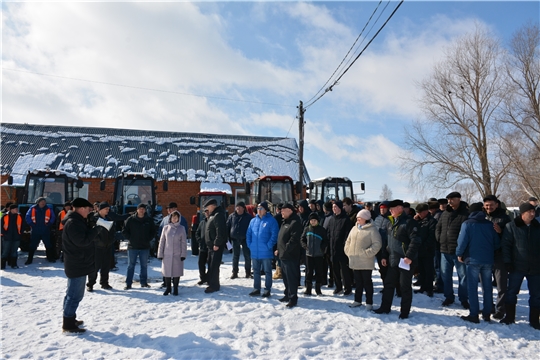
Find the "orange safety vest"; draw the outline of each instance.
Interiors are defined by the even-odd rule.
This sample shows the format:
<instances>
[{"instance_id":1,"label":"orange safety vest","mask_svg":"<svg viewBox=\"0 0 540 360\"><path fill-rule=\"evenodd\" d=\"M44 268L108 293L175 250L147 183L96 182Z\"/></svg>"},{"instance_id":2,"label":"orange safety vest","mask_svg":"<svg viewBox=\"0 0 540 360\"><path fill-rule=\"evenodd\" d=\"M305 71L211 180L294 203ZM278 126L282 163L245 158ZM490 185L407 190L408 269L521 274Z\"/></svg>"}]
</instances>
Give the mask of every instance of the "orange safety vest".
<instances>
[{"instance_id":1,"label":"orange safety vest","mask_svg":"<svg viewBox=\"0 0 540 360\"><path fill-rule=\"evenodd\" d=\"M3 216L3 229L7 231L9 227L9 213ZM18 215L17 213L17 225L18 233L21 234L22 224L22 218L19 213Z\"/></svg>"},{"instance_id":2,"label":"orange safety vest","mask_svg":"<svg viewBox=\"0 0 540 360\"><path fill-rule=\"evenodd\" d=\"M46 226L49 222L51 217L51 212L50 208L47 207L47 209L45 213L45 224ZM31 217L33 223L36 224L36 207L32 208Z\"/></svg>"},{"instance_id":3,"label":"orange safety vest","mask_svg":"<svg viewBox=\"0 0 540 360\"><path fill-rule=\"evenodd\" d=\"M63 230L64 225L63 225L62 221L66 215L68 213L64 210L62 210L59 214L59 222L60 220L58 230Z\"/></svg>"}]
</instances>

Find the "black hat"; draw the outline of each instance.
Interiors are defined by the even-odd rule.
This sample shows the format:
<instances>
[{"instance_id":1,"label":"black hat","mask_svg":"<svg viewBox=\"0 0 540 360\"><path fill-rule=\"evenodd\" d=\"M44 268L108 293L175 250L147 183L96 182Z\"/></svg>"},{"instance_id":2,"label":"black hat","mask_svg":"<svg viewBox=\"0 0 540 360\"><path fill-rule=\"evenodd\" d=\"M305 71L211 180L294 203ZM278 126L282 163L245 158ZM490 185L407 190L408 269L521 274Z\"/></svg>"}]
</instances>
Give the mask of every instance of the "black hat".
<instances>
[{"instance_id":1,"label":"black hat","mask_svg":"<svg viewBox=\"0 0 540 360\"><path fill-rule=\"evenodd\" d=\"M435 201L432 201L428 202L428 209L430 210L435 209L439 209L439 203L436 199Z\"/></svg>"},{"instance_id":2,"label":"black hat","mask_svg":"<svg viewBox=\"0 0 540 360\"><path fill-rule=\"evenodd\" d=\"M72 205L74 208L87 207L93 207L93 204L88 201L87 199L81 198L77 198L72 201Z\"/></svg>"},{"instance_id":3,"label":"black hat","mask_svg":"<svg viewBox=\"0 0 540 360\"><path fill-rule=\"evenodd\" d=\"M246 209L246 205L245 202L241 202L243 201L239 202L238 202L235 207L244 207L242 208Z\"/></svg>"},{"instance_id":4,"label":"black hat","mask_svg":"<svg viewBox=\"0 0 540 360\"><path fill-rule=\"evenodd\" d=\"M408 208L412 207L411 206L409 202L403 202L403 207Z\"/></svg>"},{"instance_id":5,"label":"black hat","mask_svg":"<svg viewBox=\"0 0 540 360\"><path fill-rule=\"evenodd\" d=\"M488 195L483 198L483 202L490 201L498 202L497 196L493 195Z\"/></svg>"},{"instance_id":6,"label":"black hat","mask_svg":"<svg viewBox=\"0 0 540 360\"><path fill-rule=\"evenodd\" d=\"M315 204L316 205L317 204L317 200L313 199L309 201L309 204Z\"/></svg>"},{"instance_id":7,"label":"black hat","mask_svg":"<svg viewBox=\"0 0 540 360\"><path fill-rule=\"evenodd\" d=\"M396 199L392 201L389 204L389 208L392 208L398 206L403 206L404 204L404 202L403 201L399 199Z\"/></svg>"},{"instance_id":8,"label":"black hat","mask_svg":"<svg viewBox=\"0 0 540 360\"><path fill-rule=\"evenodd\" d=\"M417 205L415 209L416 209L417 212L421 212L424 211L429 210L429 208L428 204L424 203L421 203Z\"/></svg>"},{"instance_id":9,"label":"black hat","mask_svg":"<svg viewBox=\"0 0 540 360\"><path fill-rule=\"evenodd\" d=\"M455 198L461 198L461 194L458 192L455 191L450 193L446 196L446 199Z\"/></svg>"},{"instance_id":10,"label":"black hat","mask_svg":"<svg viewBox=\"0 0 540 360\"><path fill-rule=\"evenodd\" d=\"M101 202L99 205L99 210L105 209L106 208L110 208L110 204L109 206L108 202L104 201L106 202Z\"/></svg>"},{"instance_id":11,"label":"black hat","mask_svg":"<svg viewBox=\"0 0 540 360\"><path fill-rule=\"evenodd\" d=\"M211 198L207 200L203 205L204 209L205 208L211 205L216 205L217 207L217 200L213 198Z\"/></svg>"},{"instance_id":12,"label":"black hat","mask_svg":"<svg viewBox=\"0 0 540 360\"><path fill-rule=\"evenodd\" d=\"M38 203L42 201L46 201L46 199L44 197L41 197L37 198L35 203L38 204L40 204Z\"/></svg>"},{"instance_id":13,"label":"black hat","mask_svg":"<svg viewBox=\"0 0 540 360\"><path fill-rule=\"evenodd\" d=\"M277 205L277 209L280 210L283 208L284 204L283 203L280 203Z\"/></svg>"},{"instance_id":14,"label":"black hat","mask_svg":"<svg viewBox=\"0 0 540 360\"><path fill-rule=\"evenodd\" d=\"M287 203L285 204L284 204L282 209L289 209L293 211L294 213L296 210L296 209L293 204Z\"/></svg>"},{"instance_id":15,"label":"black hat","mask_svg":"<svg viewBox=\"0 0 540 360\"><path fill-rule=\"evenodd\" d=\"M373 203L372 202L369 202L365 203L365 207L366 206L372 207L373 205Z\"/></svg>"},{"instance_id":16,"label":"black hat","mask_svg":"<svg viewBox=\"0 0 540 360\"><path fill-rule=\"evenodd\" d=\"M471 213L474 212L478 212L483 210L483 203L481 202L476 202L478 203L474 203L469 206L469 210Z\"/></svg>"},{"instance_id":17,"label":"black hat","mask_svg":"<svg viewBox=\"0 0 540 360\"><path fill-rule=\"evenodd\" d=\"M258 207L262 207L263 208L268 212L270 212L270 210L267 202L265 201L264 201L260 203L259 202Z\"/></svg>"},{"instance_id":18,"label":"black hat","mask_svg":"<svg viewBox=\"0 0 540 360\"><path fill-rule=\"evenodd\" d=\"M167 207L168 208L176 208L178 207L176 202L170 202Z\"/></svg>"},{"instance_id":19,"label":"black hat","mask_svg":"<svg viewBox=\"0 0 540 360\"><path fill-rule=\"evenodd\" d=\"M303 208L305 209L309 208L309 204L308 204L307 200L301 200L298 204L298 206Z\"/></svg>"},{"instance_id":20,"label":"black hat","mask_svg":"<svg viewBox=\"0 0 540 360\"><path fill-rule=\"evenodd\" d=\"M531 204L528 202L524 202L526 203L522 203L519 207L520 213L522 214L526 212L531 210L535 210L535 207Z\"/></svg>"},{"instance_id":21,"label":"black hat","mask_svg":"<svg viewBox=\"0 0 540 360\"><path fill-rule=\"evenodd\" d=\"M63 206L65 207L68 206L72 206L72 205L71 201L66 201Z\"/></svg>"},{"instance_id":22,"label":"black hat","mask_svg":"<svg viewBox=\"0 0 540 360\"><path fill-rule=\"evenodd\" d=\"M537 201L539 200L535 197L531 197L527 200L530 201Z\"/></svg>"},{"instance_id":23,"label":"black hat","mask_svg":"<svg viewBox=\"0 0 540 360\"><path fill-rule=\"evenodd\" d=\"M342 210L343 210L343 202L339 200L337 200L333 203L337 206Z\"/></svg>"},{"instance_id":24,"label":"black hat","mask_svg":"<svg viewBox=\"0 0 540 360\"><path fill-rule=\"evenodd\" d=\"M144 203L140 203L137 205L137 209L140 208L145 208L146 210L146 205Z\"/></svg>"},{"instance_id":25,"label":"black hat","mask_svg":"<svg viewBox=\"0 0 540 360\"><path fill-rule=\"evenodd\" d=\"M431 197L430 199L429 197L428 203L433 201L437 201L437 199L433 197Z\"/></svg>"},{"instance_id":26,"label":"black hat","mask_svg":"<svg viewBox=\"0 0 540 360\"><path fill-rule=\"evenodd\" d=\"M448 203L448 201L445 197L444 199L442 198L437 200L440 205L447 205Z\"/></svg>"},{"instance_id":27,"label":"black hat","mask_svg":"<svg viewBox=\"0 0 540 360\"><path fill-rule=\"evenodd\" d=\"M18 205L16 204L12 204L9 206L9 210L16 209L18 209Z\"/></svg>"},{"instance_id":28,"label":"black hat","mask_svg":"<svg viewBox=\"0 0 540 360\"><path fill-rule=\"evenodd\" d=\"M327 211L331 211L332 209L332 202L329 201L325 203L324 202L323 206Z\"/></svg>"},{"instance_id":29,"label":"black hat","mask_svg":"<svg viewBox=\"0 0 540 360\"><path fill-rule=\"evenodd\" d=\"M314 219L318 221L320 220L318 214L316 212L312 212L309 216L308 219L310 220Z\"/></svg>"}]
</instances>

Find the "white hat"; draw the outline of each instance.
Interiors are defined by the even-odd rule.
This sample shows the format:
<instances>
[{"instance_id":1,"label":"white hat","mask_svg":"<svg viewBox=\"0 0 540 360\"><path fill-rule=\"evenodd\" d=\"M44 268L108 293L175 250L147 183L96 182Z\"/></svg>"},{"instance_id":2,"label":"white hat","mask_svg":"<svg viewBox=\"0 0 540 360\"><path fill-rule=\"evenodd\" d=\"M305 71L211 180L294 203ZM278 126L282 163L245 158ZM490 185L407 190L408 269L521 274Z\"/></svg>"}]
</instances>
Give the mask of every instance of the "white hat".
<instances>
[{"instance_id":1,"label":"white hat","mask_svg":"<svg viewBox=\"0 0 540 360\"><path fill-rule=\"evenodd\" d=\"M371 212L369 210L363 209L357 213L357 218L362 218L366 220L370 220L371 218Z\"/></svg>"}]
</instances>

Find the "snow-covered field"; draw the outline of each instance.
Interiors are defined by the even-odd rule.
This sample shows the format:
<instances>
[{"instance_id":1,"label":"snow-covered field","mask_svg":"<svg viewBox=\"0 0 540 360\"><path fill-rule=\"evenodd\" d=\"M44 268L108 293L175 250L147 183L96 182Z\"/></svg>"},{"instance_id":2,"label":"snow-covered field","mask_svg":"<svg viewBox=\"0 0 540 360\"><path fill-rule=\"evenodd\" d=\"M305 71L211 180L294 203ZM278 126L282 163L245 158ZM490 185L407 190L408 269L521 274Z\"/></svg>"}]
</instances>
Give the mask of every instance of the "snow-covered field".
<instances>
[{"instance_id":1,"label":"snow-covered field","mask_svg":"<svg viewBox=\"0 0 540 360\"><path fill-rule=\"evenodd\" d=\"M2 323L1 359L25 358L78 359L243 359L254 358L277 359L314 359L407 358L424 359L503 358L540 359L540 332L528 326L527 292L525 283L518 303L516 325L505 326L496 322L475 324L465 323L458 316L469 313L456 304L448 308L441 307L442 295L438 294L433 298L415 294L410 319L398 321L399 307L395 306L389 315L377 315L366 311L365 307L350 309L354 297L332 296L332 289L323 288L323 297L300 297L297 308L287 309L277 298L282 296L283 284L281 280L275 281L272 296L268 299L249 297L254 280L242 278L230 280L232 255L226 253L221 270L221 291L204 295L204 288L198 285L197 257L191 256L186 260L186 276L181 278L179 296L162 296L160 261L152 258L149 267L150 289L141 289L136 282L132 291L123 291L127 262L126 252L118 253L119 271L111 273L112 290L106 292L96 285L94 293L86 292L76 317L85 321L86 333L79 336L66 336L61 331L62 305L66 284L62 263L47 264L43 250L38 252L33 264L25 267L26 253L19 254L20 269L1 271ZM375 309L380 304L381 296L378 292L382 287L379 276L375 270L374 279L376 288ZM393 304L400 305L397 297Z\"/></svg>"}]
</instances>

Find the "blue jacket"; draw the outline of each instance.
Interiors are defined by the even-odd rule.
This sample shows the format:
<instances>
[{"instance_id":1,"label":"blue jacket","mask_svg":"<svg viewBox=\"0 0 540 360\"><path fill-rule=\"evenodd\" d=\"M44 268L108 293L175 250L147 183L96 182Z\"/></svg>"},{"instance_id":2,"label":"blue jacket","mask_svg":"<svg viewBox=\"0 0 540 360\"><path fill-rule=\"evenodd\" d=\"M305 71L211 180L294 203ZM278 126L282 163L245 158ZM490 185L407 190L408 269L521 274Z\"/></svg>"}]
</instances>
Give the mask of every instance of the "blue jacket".
<instances>
[{"instance_id":1,"label":"blue jacket","mask_svg":"<svg viewBox=\"0 0 540 360\"><path fill-rule=\"evenodd\" d=\"M26 214L25 219L27 223L31 228L32 232L41 234L50 231L50 227L54 226L56 217L54 210L51 206L47 205L41 209L37 204L31 206L28 210ZM50 217L47 223L45 223L46 210L50 210ZM32 219L32 212L35 208L35 223Z\"/></svg>"},{"instance_id":2,"label":"blue jacket","mask_svg":"<svg viewBox=\"0 0 540 360\"><path fill-rule=\"evenodd\" d=\"M246 242L251 252L251 259L272 259L274 256L274 247L276 244L279 231L279 227L277 222L271 214L267 213L262 219L258 215L251 220L247 231Z\"/></svg>"},{"instance_id":3,"label":"blue jacket","mask_svg":"<svg viewBox=\"0 0 540 360\"><path fill-rule=\"evenodd\" d=\"M463 258L465 264L485 264L489 265L494 263L494 251L500 247L500 239L493 227L493 223L485 218L487 216L481 211L470 213L468 220L462 223L458 239L458 245L456 249L456 255Z\"/></svg>"}]
</instances>

